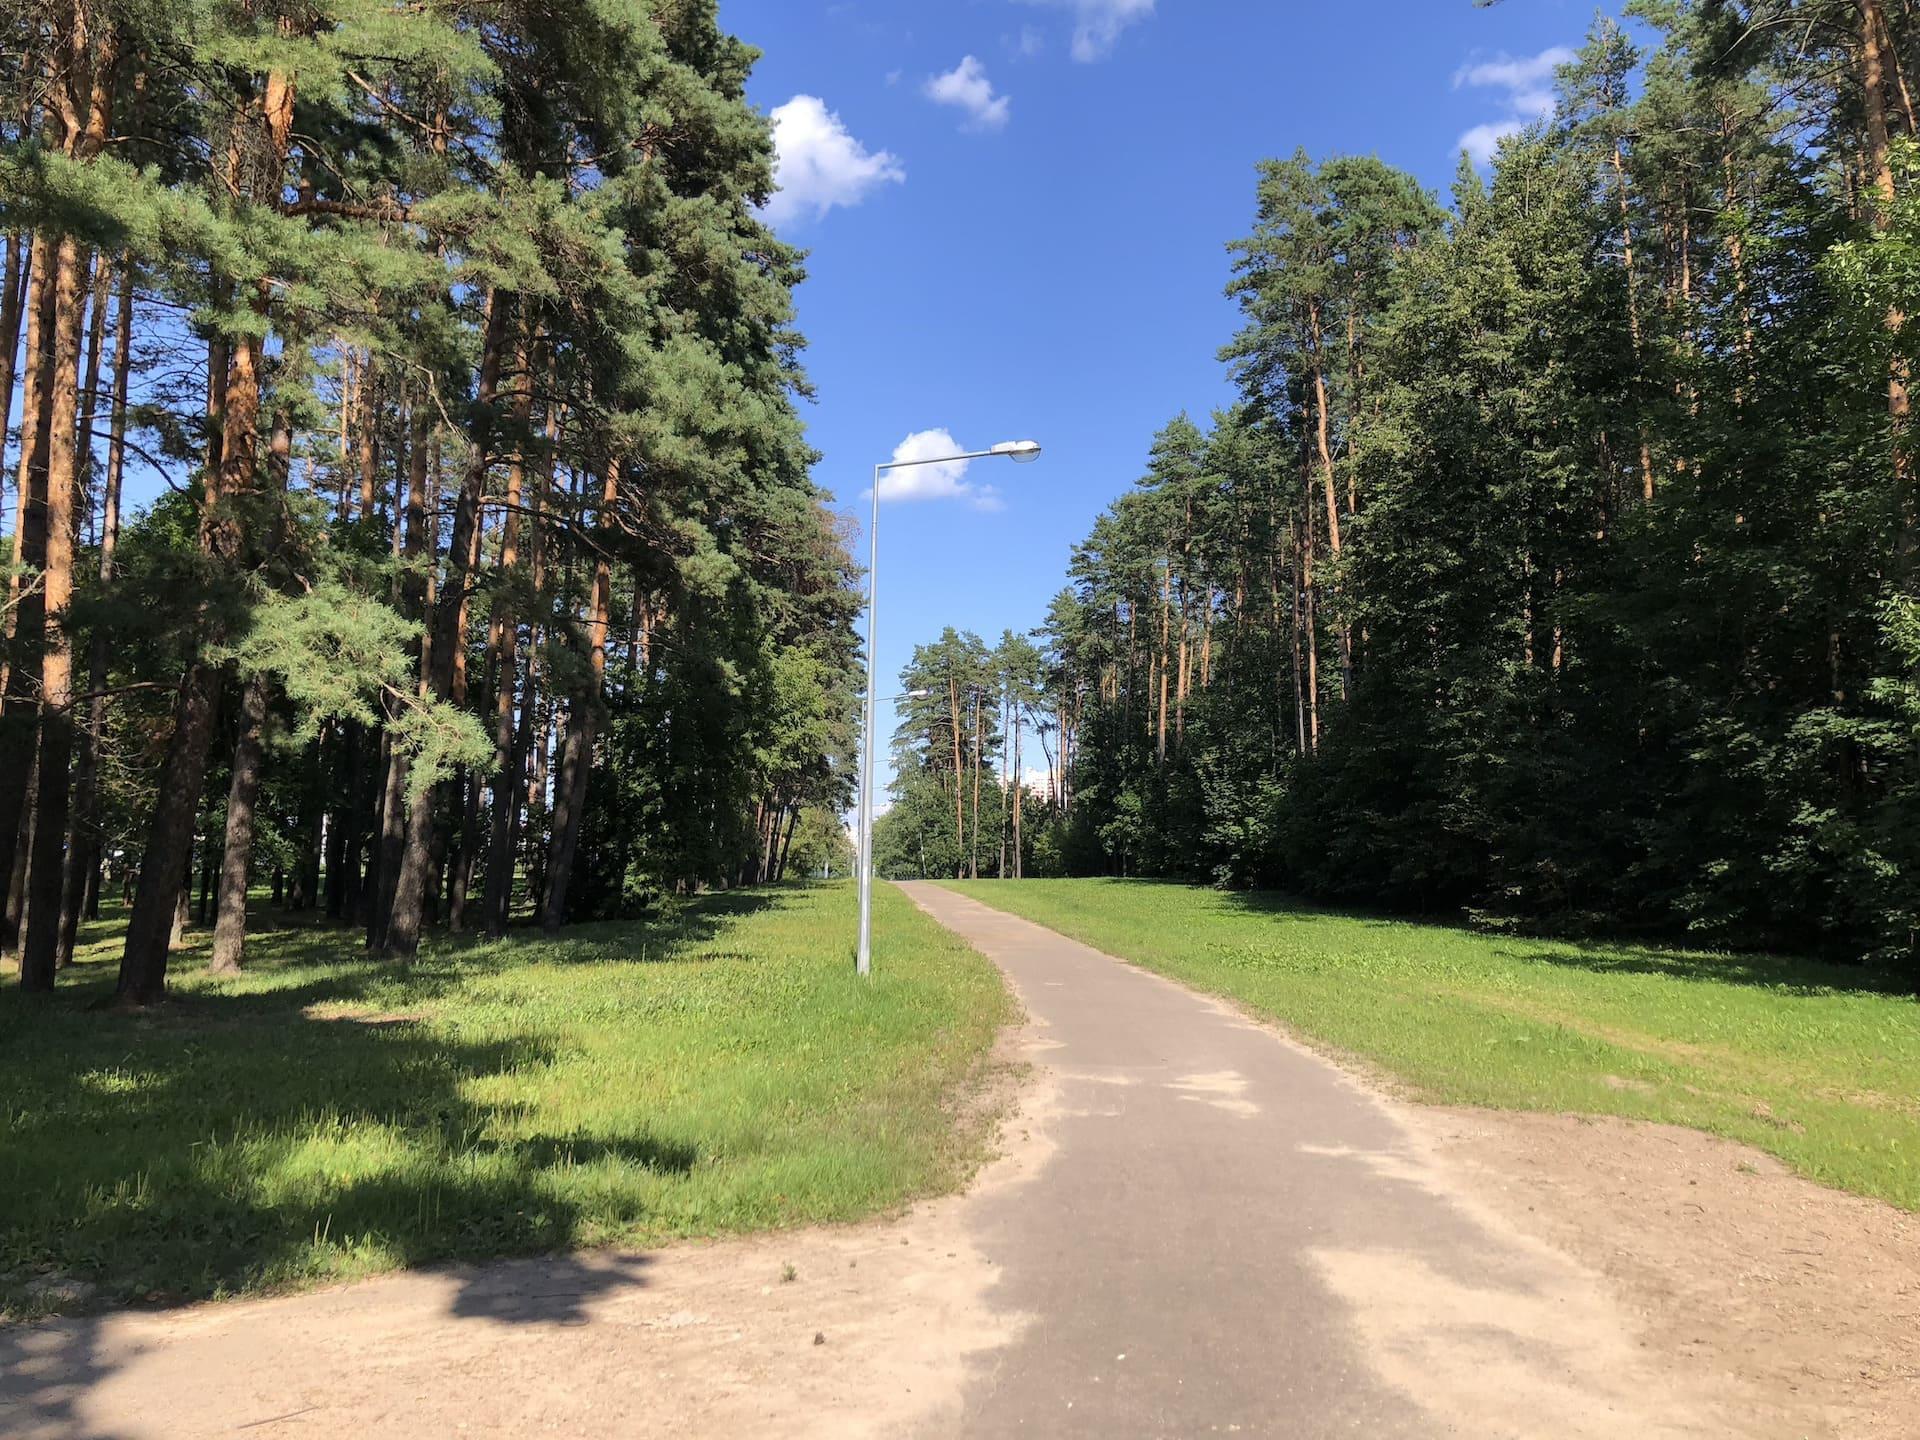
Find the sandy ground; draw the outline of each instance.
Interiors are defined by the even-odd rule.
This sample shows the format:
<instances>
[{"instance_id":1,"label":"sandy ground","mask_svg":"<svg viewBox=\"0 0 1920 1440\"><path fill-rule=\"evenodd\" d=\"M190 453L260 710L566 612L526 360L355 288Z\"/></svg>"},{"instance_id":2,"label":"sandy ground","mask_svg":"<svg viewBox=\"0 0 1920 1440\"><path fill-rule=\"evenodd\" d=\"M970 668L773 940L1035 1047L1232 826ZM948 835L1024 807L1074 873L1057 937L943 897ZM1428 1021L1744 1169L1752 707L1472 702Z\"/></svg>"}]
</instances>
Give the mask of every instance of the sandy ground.
<instances>
[{"instance_id":1,"label":"sandy ground","mask_svg":"<svg viewBox=\"0 0 1920 1440\"><path fill-rule=\"evenodd\" d=\"M1747 1408L1735 1433L1849 1437L1920 1437L1920 1216L1813 1184L1761 1151L1684 1129L1611 1119L1415 1107L1410 1112L1442 1162L1477 1196L1518 1226L1598 1271L1641 1322L1640 1345L1671 1357L1673 1368L1714 1379Z\"/></svg>"},{"instance_id":2,"label":"sandy ground","mask_svg":"<svg viewBox=\"0 0 1920 1440\"><path fill-rule=\"evenodd\" d=\"M957 1415L969 1360L1010 1343L1021 1323L986 1304L997 1268L968 1238L967 1207L1029 1182L1049 1157L1048 1136L1025 1116L1050 1104L1050 1083L1006 1062L1021 1049L1021 1033L1005 1036L984 1105L999 1116L997 1154L964 1195L931 1200L890 1221L628 1252L610 1251L406 1273L297 1296L0 1327L0 1436L8 1440L165 1440L219 1436L434 1440L448 1436L685 1437L689 1436L884 1437Z\"/></svg>"},{"instance_id":3,"label":"sandy ground","mask_svg":"<svg viewBox=\"0 0 1920 1440\"><path fill-rule=\"evenodd\" d=\"M1003 1051L1033 1064L1004 1087L999 1154L965 1195L928 1202L886 1222L632 1253L604 1253L405 1274L308 1295L0 1328L0 1435L13 1440L147 1440L151 1437L883 1436L956 1433L983 1379L1039 1335L981 1220L1044 1199L1062 1136L1074 1134L1073 1079L1042 1019L1009 1036ZM1557 1276L1550 1288L1486 1287L1406 1254L1328 1243L1307 1257L1375 1382L1418 1404L1412 1427L1355 1432L1562 1437L1574 1435L1920 1436L1920 1218L1802 1181L1762 1154L1689 1131L1563 1116L1512 1115L1408 1105L1349 1074L1392 1119L1401 1137L1385 1149L1304 1148L1284 1165L1346 1167L1440 1196L1479 1231L1534 1257L1529 1274ZM1250 1100L1210 1072L1181 1077L1175 1098L1239 1123ZM1614 1416L1568 1404L1567 1395L1604 1398ZM1671 1418L1651 1429L1627 1413Z\"/></svg>"}]
</instances>

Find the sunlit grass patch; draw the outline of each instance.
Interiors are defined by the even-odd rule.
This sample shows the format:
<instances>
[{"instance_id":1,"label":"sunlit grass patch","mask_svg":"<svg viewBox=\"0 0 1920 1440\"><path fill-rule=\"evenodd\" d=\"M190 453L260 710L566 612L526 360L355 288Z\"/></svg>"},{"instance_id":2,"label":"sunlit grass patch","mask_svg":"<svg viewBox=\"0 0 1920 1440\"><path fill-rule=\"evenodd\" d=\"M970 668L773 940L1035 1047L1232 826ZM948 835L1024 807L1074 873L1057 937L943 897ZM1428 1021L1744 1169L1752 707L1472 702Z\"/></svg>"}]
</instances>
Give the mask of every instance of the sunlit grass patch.
<instances>
[{"instance_id":1,"label":"sunlit grass patch","mask_svg":"<svg viewBox=\"0 0 1920 1440\"><path fill-rule=\"evenodd\" d=\"M735 893L694 902L652 923L581 926L557 938L432 944L406 969L363 960L354 934L313 926L260 932L247 974L226 982L206 977L196 952L182 957L173 1004L136 1017L89 1010L111 987L115 921L87 933L79 964L50 1002L0 992L0 1303L16 1314L46 1307L50 1287L102 1299L209 1296L288 1287L409 1264L858 1218L958 1183L979 1155L981 1135L955 1122L954 1098L980 1066L1008 1004L994 969L887 888L876 899L876 944L886 961L869 982L852 974L853 892L838 886Z\"/></svg>"}]
</instances>

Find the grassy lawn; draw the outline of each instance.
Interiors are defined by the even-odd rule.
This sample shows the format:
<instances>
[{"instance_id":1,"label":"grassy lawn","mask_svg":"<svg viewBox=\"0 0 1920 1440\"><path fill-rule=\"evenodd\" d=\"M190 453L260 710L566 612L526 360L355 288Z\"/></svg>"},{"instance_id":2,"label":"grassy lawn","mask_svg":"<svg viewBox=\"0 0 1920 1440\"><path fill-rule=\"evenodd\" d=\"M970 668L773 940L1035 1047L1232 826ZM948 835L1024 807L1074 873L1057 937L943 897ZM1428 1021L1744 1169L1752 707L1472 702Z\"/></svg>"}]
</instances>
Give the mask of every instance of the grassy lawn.
<instances>
[{"instance_id":1,"label":"grassy lawn","mask_svg":"<svg viewBox=\"0 0 1920 1440\"><path fill-rule=\"evenodd\" d=\"M111 987L119 920L89 927L79 963L50 1002L27 999L0 979L0 1313L20 1314L82 1302L47 1293L49 1284L94 1286L87 1300L205 1298L341 1279L409 1264L851 1219L960 1183L978 1157L983 1136L954 1113L1009 1007L995 970L889 888L876 895L877 978L864 984L852 974L853 890L833 886L744 892L699 901L656 923L575 927L556 942L432 943L408 970L362 960L354 935L311 927L260 933L243 979L209 981L200 951L179 957L176 1002L150 1017L88 1010Z\"/></svg>"},{"instance_id":2,"label":"grassy lawn","mask_svg":"<svg viewBox=\"0 0 1920 1440\"><path fill-rule=\"evenodd\" d=\"M1279 1020L1305 1038L1376 1064L1428 1100L1504 1108L1616 1115L1692 1126L1757 1145L1818 1180L1920 1211L1920 1004L1856 970L1808 962L1612 945L1559 943L1304 909L1270 896L1227 894L1147 881L958 882L951 888Z\"/></svg>"}]
</instances>

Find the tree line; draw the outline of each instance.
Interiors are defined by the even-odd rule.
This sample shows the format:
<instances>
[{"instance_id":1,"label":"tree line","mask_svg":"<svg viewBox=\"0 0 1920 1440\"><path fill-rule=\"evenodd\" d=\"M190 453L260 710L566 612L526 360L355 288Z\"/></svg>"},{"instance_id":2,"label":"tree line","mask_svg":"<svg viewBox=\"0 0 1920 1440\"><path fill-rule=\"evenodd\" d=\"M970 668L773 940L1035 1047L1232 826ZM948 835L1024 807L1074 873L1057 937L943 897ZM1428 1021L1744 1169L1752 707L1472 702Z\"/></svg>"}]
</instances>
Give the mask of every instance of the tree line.
<instances>
[{"instance_id":1,"label":"tree line","mask_svg":"<svg viewBox=\"0 0 1920 1440\"><path fill-rule=\"evenodd\" d=\"M889 878L942 876L1014 878L1059 871L1058 824L1064 803L1067 776L1061 715L1050 707L1046 659L1030 638L1008 631L990 648L976 634L947 629L936 642L918 646L901 674L900 718L892 741L891 805L875 824L875 872ZM1024 748L1031 734L1039 754ZM1043 772L1029 763L1044 760Z\"/></svg>"},{"instance_id":2,"label":"tree line","mask_svg":"<svg viewBox=\"0 0 1920 1440\"><path fill-rule=\"evenodd\" d=\"M857 678L855 566L812 467L795 403L807 393L791 302L802 260L760 218L773 181L770 129L743 96L755 52L719 29L714 0L433 0L35 0L0 19L0 418L12 529L0 690L0 876L23 987L45 991L72 956L78 926L117 884L130 906L117 998L142 1005L165 996L168 958L196 904L220 972L243 964L249 885L270 883L275 903L360 927L371 952L405 960L430 924L499 935L512 920L618 914L676 889L771 879L838 839L818 815L843 808Z\"/></svg>"},{"instance_id":3,"label":"tree line","mask_svg":"<svg viewBox=\"0 0 1920 1440\"><path fill-rule=\"evenodd\" d=\"M1179 417L1158 434L1144 478L1097 520L1043 626L1049 709L1073 738L1060 868L1279 885L1335 901L1473 914L1502 923L1640 930L1735 945L1786 944L1913 963L1920 898L1920 612L1915 584L1920 532L1910 400L1920 304L1920 199L1914 94L1920 15L1894 0L1633 0L1625 26L1601 18L1559 78L1553 117L1503 142L1485 177L1464 160L1448 206L1375 158L1295 156L1260 166L1253 230L1229 248L1243 326L1223 351L1239 399L1203 426Z\"/></svg>"}]
</instances>

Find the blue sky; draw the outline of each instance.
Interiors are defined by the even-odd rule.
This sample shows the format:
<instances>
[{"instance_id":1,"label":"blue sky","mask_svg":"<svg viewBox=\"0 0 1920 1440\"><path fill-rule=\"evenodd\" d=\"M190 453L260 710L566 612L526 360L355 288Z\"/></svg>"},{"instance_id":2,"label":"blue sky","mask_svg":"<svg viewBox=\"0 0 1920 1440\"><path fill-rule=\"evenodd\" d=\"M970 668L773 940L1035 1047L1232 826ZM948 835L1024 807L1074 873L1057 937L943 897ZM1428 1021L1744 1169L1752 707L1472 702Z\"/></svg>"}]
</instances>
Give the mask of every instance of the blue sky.
<instances>
[{"instance_id":1,"label":"blue sky","mask_svg":"<svg viewBox=\"0 0 1920 1440\"><path fill-rule=\"evenodd\" d=\"M785 237L811 251L799 312L819 401L807 410L821 480L863 524L870 469L911 435L944 430L969 450L1031 436L1048 449L1034 466L994 461L961 474L922 475L913 495L889 499L882 510L880 666L887 692L913 647L950 623L988 638L1038 624L1092 518L1140 474L1152 432L1183 408L1200 418L1232 399L1216 354L1236 326L1225 243L1249 228L1256 161L1283 154L1373 153L1444 192L1463 143L1483 153L1501 130L1542 113L1557 47L1577 46L1596 12L1591 0L1519 0L1482 10L1466 0L850 0L720 0L723 25L765 51L749 93L776 120L784 187L771 212Z\"/></svg>"}]
</instances>

